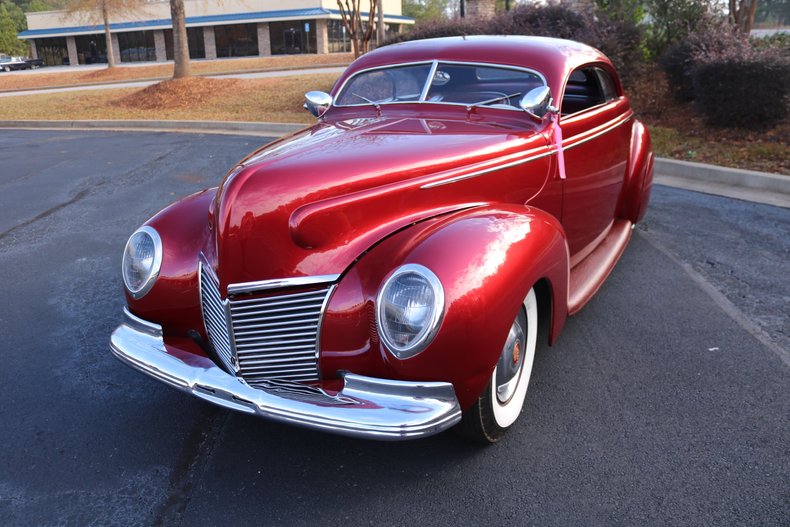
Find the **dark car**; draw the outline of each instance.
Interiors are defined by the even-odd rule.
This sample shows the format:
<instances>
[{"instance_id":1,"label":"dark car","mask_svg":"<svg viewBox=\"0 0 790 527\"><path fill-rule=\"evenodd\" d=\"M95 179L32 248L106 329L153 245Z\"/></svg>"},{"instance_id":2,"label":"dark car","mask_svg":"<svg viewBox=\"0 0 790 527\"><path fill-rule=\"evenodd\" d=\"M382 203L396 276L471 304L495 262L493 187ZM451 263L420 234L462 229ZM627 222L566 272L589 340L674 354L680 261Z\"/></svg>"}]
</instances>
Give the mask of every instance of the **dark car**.
<instances>
[{"instance_id":1,"label":"dark car","mask_svg":"<svg viewBox=\"0 0 790 527\"><path fill-rule=\"evenodd\" d=\"M4 57L0 57L0 70L3 71L8 72L17 70L32 69L32 66L24 59L20 57L14 57L6 56Z\"/></svg>"}]
</instances>

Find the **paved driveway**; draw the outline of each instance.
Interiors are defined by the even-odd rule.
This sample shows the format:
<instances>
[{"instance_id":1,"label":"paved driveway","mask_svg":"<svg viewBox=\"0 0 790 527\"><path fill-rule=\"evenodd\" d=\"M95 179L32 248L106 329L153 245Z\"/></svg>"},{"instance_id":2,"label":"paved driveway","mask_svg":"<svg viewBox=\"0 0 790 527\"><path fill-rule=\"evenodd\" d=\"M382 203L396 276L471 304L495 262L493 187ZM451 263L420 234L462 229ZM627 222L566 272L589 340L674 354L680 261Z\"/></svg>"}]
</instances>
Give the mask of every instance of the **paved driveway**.
<instances>
[{"instance_id":1,"label":"paved driveway","mask_svg":"<svg viewBox=\"0 0 790 527\"><path fill-rule=\"evenodd\" d=\"M7 525L607 525L787 525L790 512L788 317L790 210L656 187L649 215L604 288L580 314L569 320L556 348L540 348L524 416L501 443L487 448L469 444L450 433L406 444L365 442L287 427L220 409L157 383L121 364L108 351L108 335L120 321L123 303L119 261L126 238L143 220L177 197L216 183L231 164L265 140L251 137L140 133L0 131L0 336L1 383L0 524Z\"/></svg>"}]
</instances>

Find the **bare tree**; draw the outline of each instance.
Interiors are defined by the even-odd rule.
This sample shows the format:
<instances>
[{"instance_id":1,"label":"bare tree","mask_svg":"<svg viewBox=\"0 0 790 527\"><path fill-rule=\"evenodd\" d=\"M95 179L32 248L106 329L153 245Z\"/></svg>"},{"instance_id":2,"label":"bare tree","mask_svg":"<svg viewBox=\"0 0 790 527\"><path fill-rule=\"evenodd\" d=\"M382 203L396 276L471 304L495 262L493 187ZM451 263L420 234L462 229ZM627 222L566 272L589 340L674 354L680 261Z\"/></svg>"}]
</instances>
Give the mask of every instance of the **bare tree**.
<instances>
[{"instance_id":1,"label":"bare tree","mask_svg":"<svg viewBox=\"0 0 790 527\"><path fill-rule=\"evenodd\" d=\"M184 0L170 0L170 5L173 34L174 60L174 79L189 77L191 69L185 18Z\"/></svg>"},{"instance_id":2,"label":"bare tree","mask_svg":"<svg viewBox=\"0 0 790 527\"><path fill-rule=\"evenodd\" d=\"M363 26L360 7L363 0L337 0L341 15L342 21L351 40L355 58L368 51L369 47L369 43L372 35L376 13L376 0L368 0L369 7L367 23L366 27Z\"/></svg>"},{"instance_id":3,"label":"bare tree","mask_svg":"<svg viewBox=\"0 0 790 527\"><path fill-rule=\"evenodd\" d=\"M729 16L730 20L738 29L742 34L748 36L751 31L757 9L758 0L729 0Z\"/></svg>"},{"instance_id":4,"label":"bare tree","mask_svg":"<svg viewBox=\"0 0 790 527\"><path fill-rule=\"evenodd\" d=\"M112 68L116 66L114 48L110 30L110 17L127 15L144 11L147 0L69 0L65 8L69 14L84 18L91 22L101 22L104 26L106 45L106 49L108 68Z\"/></svg>"}]
</instances>

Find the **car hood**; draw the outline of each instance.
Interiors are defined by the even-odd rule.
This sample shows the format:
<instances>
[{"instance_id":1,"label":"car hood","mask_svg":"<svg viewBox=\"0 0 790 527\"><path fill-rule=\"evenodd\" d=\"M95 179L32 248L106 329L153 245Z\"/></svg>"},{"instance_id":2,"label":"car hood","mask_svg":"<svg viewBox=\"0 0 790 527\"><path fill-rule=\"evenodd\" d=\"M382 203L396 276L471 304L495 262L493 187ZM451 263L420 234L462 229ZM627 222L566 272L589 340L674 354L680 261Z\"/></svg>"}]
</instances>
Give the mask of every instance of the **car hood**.
<instances>
[{"instance_id":1,"label":"car hood","mask_svg":"<svg viewBox=\"0 0 790 527\"><path fill-rule=\"evenodd\" d=\"M265 146L247 157L226 176L219 189L211 212L214 237L214 260L223 291L231 283L341 273L370 246L389 234L415 221L492 201L480 191L480 185L447 185L425 188L436 182L491 168L546 145L545 137L529 125L513 126L458 120L378 117L319 124ZM536 194L542 186L547 175L544 170L532 176Z\"/></svg>"}]
</instances>

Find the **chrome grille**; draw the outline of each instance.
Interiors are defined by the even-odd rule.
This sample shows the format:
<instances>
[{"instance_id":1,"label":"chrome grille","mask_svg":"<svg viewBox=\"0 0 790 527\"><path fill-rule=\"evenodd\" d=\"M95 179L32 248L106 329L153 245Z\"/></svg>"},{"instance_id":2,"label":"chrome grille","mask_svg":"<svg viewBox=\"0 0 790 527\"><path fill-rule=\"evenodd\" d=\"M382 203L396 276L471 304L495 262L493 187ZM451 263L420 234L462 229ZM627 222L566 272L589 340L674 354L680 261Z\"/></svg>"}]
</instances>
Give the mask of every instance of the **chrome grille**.
<instances>
[{"instance_id":1,"label":"chrome grille","mask_svg":"<svg viewBox=\"0 0 790 527\"><path fill-rule=\"evenodd\" d=\"M264 385L267 380L278 379L305 381L318 380L317 348L318 334L323 307L332 289L331 283L313 286L308 290L281 292L262 297L224 300L220 299L216 280L211 273L201 269L201 284L204 319L209 337L222 360L226 360L225 350L230 350L230 365L237 359L237 372L251 385Z\"/></svg>"},{"instance_id":2,"label":"chrome grille","mask_svg":"<svg viewBox=\"0 0 790 527\"><path fill-rule=\"evenodd\" d=\"M226 305L220 298L217 281L211 272L209 267L200 263L200 279L201 307L205 326L211 343L221 360L229 371L235 371L233 346L228 329L228 317Z\"/></svg>"}]
</instances>

